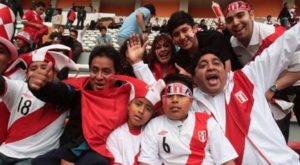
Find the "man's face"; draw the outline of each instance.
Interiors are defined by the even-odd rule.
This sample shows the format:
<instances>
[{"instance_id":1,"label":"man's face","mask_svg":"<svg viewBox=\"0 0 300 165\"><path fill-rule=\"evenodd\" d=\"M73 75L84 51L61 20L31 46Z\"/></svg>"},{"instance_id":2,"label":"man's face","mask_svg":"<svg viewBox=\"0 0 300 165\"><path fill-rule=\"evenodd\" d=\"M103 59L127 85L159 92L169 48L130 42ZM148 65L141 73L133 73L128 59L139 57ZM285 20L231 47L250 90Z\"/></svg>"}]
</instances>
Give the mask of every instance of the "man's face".
<instances>
[{"instance_id":1,"label":"man's face","mask_svg":"<svg viewBox=\"0 0 300 165\"><path fill-rule=\"evenodd\" d=\"M222 91L223 90L226 83L227 76L224 65L216 55L208 53L208 54L203 55L198 61L198 63L195 69L195 74L194 79L200 89L204 92L211 95L216 95Z\"/></svg>"},{"instance_id":2,"label":"man's face","mask_svg":"<svg viewBox=\"0 0 300 165\"><path fill-rule=\"evenodd\" d=\"M151 117L153 113L153 105L147 99L143 98L135 98L129 103L128 108L128 120L127 122L129 126L132 130L134 128L138 129L140 128L148 122Z\"/></svg>"},{"instance_id":3,"label":"man's face","mask_svg":"<svg viewBox=\"0 0 300 165\"><path fill-rule=\"evenodd\" d=\"M100 33L101 33L102 36L105 36L106 34L106 30L105 29L101 29Z\"/></svg>"},{"instance_id":4,"label":"man's face","mask_svg":"<svg viewBox=\"0 0 300 165\"><path fill-rule=\"evenodd\" d=\"M40 6L38 7L36 7L36 12L40 15L42 15L44 13L45 9L44 7Z\"/></svg>"},{"instance_id":5,"label":"man's face","mask_svg":"<svg viewBox=\"0 0 300 165\"><path fill-rule=\"evenodd\" d=\"M10 54L8 50L4 45L0 44L0 73L3 73L9 64L10 62L10 58L9 54Z\"/></svg>"},{"instance_id":6,"label":"man's face","mask_svg":"<svg viewBox=\"0 0 300 165\"><path fill-rule=\"evenodd\" d=\"M17 47L20 48L21 48L26 45L26 42L19 38L16 38L15 42Z\"/></svg>"},{"instance_id":7,"label":"man's face","mask_svg":"<svg viewBox=\"0 0 300 165\"><path fill-rule=\"evenodd\" d=\"M75 41L77 38L77 36L75 32L70 32L70 37L72 37Z\"/></svg>"},{"instance_id":8,"label":"man's face","mask_svg":"<svg viewBox=\"0 0 300 165\"><path fill-rule=\"evenodd\" d=\"M29 66L27 70L27 78L31 77L34 73L36 73L40 71L45 71L47 68L48 62L40 61L36 61L38 62L32 62ZM53 82L56 75L56 73L52 68L47 75L47 81L49 82Z\"/></svg>"},{"instance_id":9,"label":"man's face","mask_svg":"<svg viewBox=\"0 0 300 165\"><path fill-rule=\"evenodd\" d=\"M167 43L165 40L161 40L154 45L155 47L155 52L157 60L162 64L166 64L169 63L172 55L172 52L171 43Z\"/></svg>"},{"instance_id":10,"label":"man's face","mask_svg":"<svg viewBox=\"0 0 300 165\"><path fill-rule=\"evenodd\" d=\"M100 56L102 57L96 57L92 60L90 68L90 83L92 87L92 90L96 91L100 90L103 90L105 87L109 76L116 74L116 72L114 68L114 64L113 60L105 56ZM112 80L111 83L114 83ZM112 84L111 85L112 87Z\"/></svg>"},{"instance_id":11,"label":"man's face","mask_svg":"<svg viewBox=\"0 0 300 165\"><path fill-rule=\"evenodd\" d=\"M175 44L181 48L188 51L189 50L193 48L196 44L197 42L197 38L195 34L196 33L196 29L191 26L187 24L184 24L179 26L172 31L172 37L174 44Z\"/></svg>"},{"instance_id":12,"label":"man's face","mask_svg":"<svg viewBox=\"0 0 300 165\"><path fill-rule=\"evenodd\" d=\"M235 10L228 13L225 19L226 23L226 26L230 33L240 41L243 43L247 43L248 44L250 42L253 30L253 22L254 18L253 11L241 10Z\"/></svg>"}]
</instances>

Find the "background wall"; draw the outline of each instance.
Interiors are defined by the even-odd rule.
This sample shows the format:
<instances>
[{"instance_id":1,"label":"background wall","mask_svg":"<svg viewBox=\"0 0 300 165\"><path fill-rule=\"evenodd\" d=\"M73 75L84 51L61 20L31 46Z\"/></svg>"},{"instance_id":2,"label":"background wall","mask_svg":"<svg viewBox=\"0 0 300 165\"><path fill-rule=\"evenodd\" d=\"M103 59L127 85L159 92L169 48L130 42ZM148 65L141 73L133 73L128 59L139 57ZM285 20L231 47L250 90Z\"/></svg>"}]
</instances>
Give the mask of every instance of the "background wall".
<instances>
[{"instance_id":1,"label":"background wall","mask_svg":"<svg viewBox=\"0 0 300 165\"><path fill-rule=\"evenodd\" d=\"M179 0L148 0L142 0L141 6L145 5L146 4L150 4L150 3L154 5L156 9L156 15L162 17L169 17L173 12L178 10L179 8Z\"/></svg>"},{"instance_id":2,"label":"background wall","mask_svg":"<svg viewBox=\"0 0 300 165\"><path fill-rule=\"evenodd\" d=\"M180 6L180 0L118 0L101 0L98 6L93 7L99 9L99 12L115 13L117 15L125 16L130 14L134 10L136 2L138 1L141 6L146 4L151 3L156 7L157 12L157 16L166 17L170 16L172 12L179 10ZM273 17L277 17L281 9L283 3L287 2L291 5L295 3L300 8L300 0L249 0L250 3L253 4L256 17L264 17L270 13ZM211 0L189 0L188 6L188 11L195 17L215 17L211 9ZM76 5L88 6L93 0L82 0L78 1L74 0L70 1L64 0L56 0L56 7L65 9L63 10L67 10L71 7L73 3ZM22 1L24 9L29 9L31 6L31 0L24 0ZM222 5L229 0L215 0ZM51 0L44 0L46 4L50 4ZM300 14L300 10L297 13L298 17Z\"/></svg>"}]
</instances>

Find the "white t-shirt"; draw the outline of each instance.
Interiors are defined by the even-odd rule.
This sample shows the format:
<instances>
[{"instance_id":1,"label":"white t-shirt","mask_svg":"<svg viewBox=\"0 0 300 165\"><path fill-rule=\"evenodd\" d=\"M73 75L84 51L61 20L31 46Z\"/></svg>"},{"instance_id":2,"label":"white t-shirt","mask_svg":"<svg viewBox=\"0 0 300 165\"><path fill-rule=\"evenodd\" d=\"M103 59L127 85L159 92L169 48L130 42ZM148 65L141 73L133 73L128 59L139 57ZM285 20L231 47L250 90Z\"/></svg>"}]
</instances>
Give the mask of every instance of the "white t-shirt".
<instances>
[{"instance_id":1,"label":"white t-shirt","mask_svg":"<svg viewBox=\"0 0 300 165\"><path fill-rule=\"evenodd\" d=\"M49 151L53 149L58 148L59 144L59 139L63 131L63 126L66 113L60 112L54 105L46 104L40 100L35 97L28 88L28 84L22 81L10 80L5 77L6 85L6 90L2 97L2 100L10 112L8 127L8 135L5 141L1 144L0 148L0 152L5 155L11 157L20 159L25 158L33 158L40 155L44 154Z\"/></svg>"},{"instance_id":2,"label":"white t-shirt","mask_svg":"<svg viewBox=\"0 0 300 165\"><path fill-rule=\"evenodd\" d=\"M165 165L172 164L177 164L179 165L191 163L196 164L221 164L236 158L237 154L219 126L214 119L206 114L189 112L187 119L182 122L169 119L164 115L151 120L147 125L142 135L141 150L141 154L139 158L139 162L147 163L152 165L156 165L164 163ZM202 121L202 116L206 116L206 121Z\"/></svg>"},{"instance_id":3,"label":"white t-shirt","mask_svg":"<svg viewBox=\"0 0 300 165\"><path fill-rule=\"evenodd\" d=\"M132 165L136 163L137 163L137 159L139 155L140 150L141 136L141 132L137 132L135 133L129 130L128 124L126 123L119 127L110 134L107 140L106 145L109 151L113 154L114 158L114 163L126 165Z\"/></svg>"}]
</instances>

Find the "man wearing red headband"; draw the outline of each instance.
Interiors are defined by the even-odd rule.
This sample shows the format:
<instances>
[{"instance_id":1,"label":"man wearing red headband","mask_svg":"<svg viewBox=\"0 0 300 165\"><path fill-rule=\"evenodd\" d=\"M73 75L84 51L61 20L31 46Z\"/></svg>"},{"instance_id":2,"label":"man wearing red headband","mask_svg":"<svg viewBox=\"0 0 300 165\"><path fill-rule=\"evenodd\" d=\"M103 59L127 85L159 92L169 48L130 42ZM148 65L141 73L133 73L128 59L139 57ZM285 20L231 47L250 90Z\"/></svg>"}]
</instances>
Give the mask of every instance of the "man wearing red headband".
<instances>
[{"instance_id":1,"label":"man wearing red headband","mask_svg":"<svg viewBox=\"0 0 300 165\"><path fill-rule=\"evenodd\" d=\"M243 66L247 64L253 60L262 53L262 51L275 41L276 39L284 33L285 29L281 26L275 27L271 25L268 25L254 21L254 15L253 10L250 4L245 1L235 1L229 2L225 9L225 14L226 26L227 28L233 36L231 38L231 44L238 60ZM266 96L270 103L271 109L278 124L281 130L285 137L286 141L288 141L289 129L289 122L291 114L290 112L284 119L285 114L278 108L274 106L274 102L272 99L273 95L277 92L276 97L282 98L288 100L287 95L280 89L283 89L290 86L297 81L300 77L300 66L299 62L300 58L299 56L294 56L293 63L290 64L288 68L288 72L282 75L270 88L267 92ZM297 100L300 99L298 95ZM300 54L298 51L297 54ZM280 90L281 94L278 91Z\"/></svg>"}]
</instances>

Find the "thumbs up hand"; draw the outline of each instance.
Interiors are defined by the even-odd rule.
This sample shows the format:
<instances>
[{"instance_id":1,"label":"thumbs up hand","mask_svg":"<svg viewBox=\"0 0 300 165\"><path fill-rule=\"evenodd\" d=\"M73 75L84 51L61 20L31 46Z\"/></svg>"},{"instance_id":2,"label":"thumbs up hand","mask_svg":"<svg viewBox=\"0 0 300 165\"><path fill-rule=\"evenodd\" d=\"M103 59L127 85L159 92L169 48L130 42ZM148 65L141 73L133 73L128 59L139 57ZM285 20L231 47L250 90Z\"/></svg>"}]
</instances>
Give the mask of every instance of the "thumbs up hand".
<instances>
[{"instance_id":1,"label":"thumbs up hand","mask_svg":"<svg viewBox=\"0 0 300 165\"><path fill-rule=\"evenodd\" d=\"M52 69L53 67L53 63L51 62L50 61L45 69L37 69L36 71L32 71L32 72L28 77L28 85L30 89L35 90L39 90L49 82L49 79L52 79L53 73Z\"/></svg>"}]
</instances>

